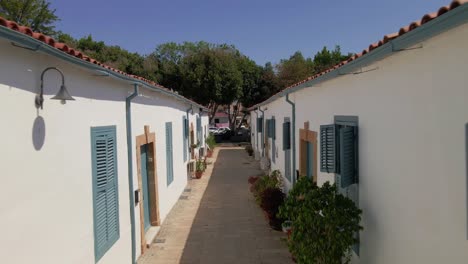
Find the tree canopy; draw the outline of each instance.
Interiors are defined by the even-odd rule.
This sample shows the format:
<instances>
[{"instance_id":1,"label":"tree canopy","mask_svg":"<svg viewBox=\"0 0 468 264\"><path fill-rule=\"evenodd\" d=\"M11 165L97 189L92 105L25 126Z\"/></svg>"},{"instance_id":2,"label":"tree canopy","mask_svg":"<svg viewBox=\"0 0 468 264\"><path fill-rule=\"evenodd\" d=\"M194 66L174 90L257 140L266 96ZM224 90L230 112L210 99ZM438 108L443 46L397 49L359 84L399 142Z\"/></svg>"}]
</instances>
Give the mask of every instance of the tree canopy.
<instances>
[{"instance_id":1,"label":"tree canopy","mask_svg":"<svg viewBox=\"0 0 468 264\"><path fill-rule=\"evenodd\" d=\"M0 0L0 16L10 20L14 21L19 24L30 27L33 31L37 31L49 35L55 34L55 28L54 23L60 19L55 15L55 9L51 9L49 1L43 0Z\"/></svg>"},{"instance_id":2,"label":"tree canopy","mask_svg":"<svg viewBox=\"0 0 468 264\"><path fill-rule=\"evenodd\" d=\"M283 59L275 65L269 62L262 66L258 65L248 57L240 52L235 46L226 44L215 44L202 41L178 43L171 42L158 45L152 53L145 55L130 52L116 45L108 45L101 41L97 41L90 35L77 39L61 31L54 32L54 23L59 19L46 0L0 0L0 15L30 27L34 30L53 35L57 40L83 52L91 57L117 69L152 80L210 108L213 116L220 105L226 105L236 103L235 111L239 110L241 106L251 106L268 98L282 89L333 66L343 60L349 58L352 54L343 55L339 46L329 51L325 46L312 57L305 57L299 50L287 59ZM229 113L236 117L238 113Z\"/></svg>"}]
</instances>

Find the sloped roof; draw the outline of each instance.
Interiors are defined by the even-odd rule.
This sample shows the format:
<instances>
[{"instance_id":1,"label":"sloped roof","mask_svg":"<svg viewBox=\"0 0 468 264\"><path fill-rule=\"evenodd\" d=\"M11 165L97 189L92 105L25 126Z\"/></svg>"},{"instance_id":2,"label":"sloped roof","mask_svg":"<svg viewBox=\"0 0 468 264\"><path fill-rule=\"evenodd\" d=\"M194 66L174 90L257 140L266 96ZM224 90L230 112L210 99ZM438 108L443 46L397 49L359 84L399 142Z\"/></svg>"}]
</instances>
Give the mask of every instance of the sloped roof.
<instances>
[{"instance_id":1,"label":"sloped roof","mask_svg":"<svg viewBox=\"0 0 468 264\"><path fill-rule=\"evenodd\" d=\"M392 40L400 37L405 34L450 11L464 4L468 3L468 0L453 0L449 5L441 7L437 12L433 12L425 15L420 19L402 28L397 32L385 35L382 39L374 43L370 44L368 48L364 49L362 52L351 57L347 60L343 61L328 69L306 79L285 88L270 97L264 101L248 108L252 110L261 105L272 98L293 88L324 75L341 67L369 53Z\"/></svg>"},{"instance_id":2,"label":"sloped roof","mask_svg":"<svg viewBox=\"0 0 468 264\"><path fill-rule=\"evenodd\" d=\"M165 91L181 99L184 99L193 103L197 105L202 106L201 105L192 100L185 97L177 93L172 90L145 78L136 75L130 74L102 63L67 45L67 44L57 41L51 37L38 32L34 32L31 28L24 26L19 25L15 22L0 17L0 26L2 26L20 33L28 36L46 44L66 54L82 60L99 66L106 69L117 73L146 83L149 85Z\"/></svg>"}]
</instances>

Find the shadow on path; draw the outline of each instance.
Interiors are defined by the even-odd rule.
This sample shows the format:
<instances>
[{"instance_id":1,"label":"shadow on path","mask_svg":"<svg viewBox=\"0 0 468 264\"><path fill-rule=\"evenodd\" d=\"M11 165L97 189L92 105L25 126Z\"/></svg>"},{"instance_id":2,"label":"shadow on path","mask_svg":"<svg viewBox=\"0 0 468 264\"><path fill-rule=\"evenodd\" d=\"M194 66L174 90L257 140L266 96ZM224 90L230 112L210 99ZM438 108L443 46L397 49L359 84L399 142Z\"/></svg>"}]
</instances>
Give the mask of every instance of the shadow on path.
<instances>
[{"instance_id":1,"label":"shadow on path","mask_svg":"<svg viewBox=\"0 0 468 264\"><path fill-rule=\"evenodd\" d=\"M279 263L283 264L292 263L286 244L282 241L283 233L270 229L259 207L255 204L253 196L249 191L248 176L257 175L261 172L256 161L247 155L244 149L236 148L221 148L213 169L212 175L192 224L181 256L180 263L214 263L218 264L233 263L239 264L258 263Z\"/></svg>"}]
</instances>

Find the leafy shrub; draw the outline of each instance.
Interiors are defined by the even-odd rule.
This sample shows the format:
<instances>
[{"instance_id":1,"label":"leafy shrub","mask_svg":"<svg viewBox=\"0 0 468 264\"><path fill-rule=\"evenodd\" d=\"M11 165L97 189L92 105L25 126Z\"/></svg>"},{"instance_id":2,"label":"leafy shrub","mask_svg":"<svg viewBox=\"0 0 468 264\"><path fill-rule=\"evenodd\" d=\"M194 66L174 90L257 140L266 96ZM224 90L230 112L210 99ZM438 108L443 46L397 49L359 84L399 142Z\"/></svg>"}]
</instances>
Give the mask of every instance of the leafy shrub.
<instances>
[{"instance_id":1,"label":"leafy shrub","mask_svg":"<svg viewBox=\"0 0 468 264\"><path fill-rule=\"evenodd\" d=\"M205 162L201 160L197 160L196 163L196 170L197 172L201 172L205 171L206 167L206 166Z\"/></svg>"},{"instance_id":2,"label":"leafy shrub","mask_svg":"<svg viewBox=\"0 0 468 264\"><path fill-rule=\"evenodd\" d=\"M252 193L253 192L257 202L260 206L261 202L261 198L264 191L269 188L277 188L282 189L283 183L282 179L281 174L278 170L271 172L271 175L265 175L258 178L252 186L251 189Z\"/></svg>"},{"instance_id":3,"label":"leafy shrub","mask_svg":"<svg viewBox=\"0 0 468 264\"><path fill-rule=\"evenodd\" d=\"M291 191L282 206L280 207L278 216L292 221L292 232L288 243L288 247L299 263L337 264L341 264L343 259L346 264L350 262L350 249L352 245L358 242L355 235L361 228L360 223L362 211L358 209L352 200L338 193L335 185L330 185L328 181L321 187L317 187L309 178L300 178Z\"/></svg>"},{"instance_id":4,"label":"leafy shrub","mask_svg":"<svg viewBox=\"0 0 468 264\"><path fill-rule=\"evenodd\" d=\"M259 177L257 176L250 176L248 179L249 184L253 184L257 181Z\"/></svg>"},{"instance_id":5,"label":"leafy shrub","mask_svg":"<svg viewBox=\"0 0 468 264\"><path fill-rule=\"evenodd\" d=\"M210 133L206 139L206 143L211 151L212 150L213 150L216 145L216 143L214 135Z\"/></svg>"},{"instance_id":6,"label":"leafy shrub","mask_svg":"<svg viewBox=\"0 0 468 264\"><path fill-rule=\"evenodd\" d=\"M265 210L268 215L269 219L269 223L272 228L276 230L281 230L281 223L282 223L281 219L277 217L277 215L279 208L283 203L285 198L285 195L281 189L276 187L274 188L269 188L265 189L261 195L261 203L260 205L263 210Z\"/></svg>"}]
</instances>

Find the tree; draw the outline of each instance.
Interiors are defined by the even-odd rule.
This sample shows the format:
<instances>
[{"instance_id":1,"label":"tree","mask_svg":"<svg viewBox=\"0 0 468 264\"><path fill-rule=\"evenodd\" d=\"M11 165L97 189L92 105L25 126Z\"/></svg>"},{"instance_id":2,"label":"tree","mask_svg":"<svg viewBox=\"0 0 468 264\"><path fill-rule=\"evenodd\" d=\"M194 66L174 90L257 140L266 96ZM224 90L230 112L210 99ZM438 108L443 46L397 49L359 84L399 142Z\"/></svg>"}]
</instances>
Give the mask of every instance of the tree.
<instances>
[{"instance_id":1,"label":"tree","mask_svg":"<svg viewBox=\"0 0 468 264\"><path fill-rule=\"evenodd\" d=\"M305 59L300 51L296 51L290 58L286 60L281 60L279 64L276 66L278 71L278 77L280 81L280 86L283 88L298 82L312 75L313 71L313 64L311 59Z\"/></svg>"},{"instance_id":2,"label":"tree","mask_svg":"<svg viewBox=\"0 0 468 264\"><path fill-rule=\"evenodd\" d=\"M183 82L182 87L186 94L190 94L195 101L210 107L210 123L213 118L217 110L220 105L229 105L235 100L239 98L242 94L242 84L243 80L241 71L238 69L237 60L240 54L234 47L226 45L211 45L207 47L201 47L195 52L191 52L182 59L181 66L181 76L183 76Z\"/></svg>"},{"instance_id":3,"label":"tree","mask_svg":"<svg viewBox=\"0 0 468 264\"><path fill-rule=\"evenodd\" d=\"M54 27L53 23L60 19L55 15L55 9L51 9L49 1L43 0L0 0L0 16L4 17L17 23L24 26L30 27L33 31L37 31L47 35L55 35Z\"/></svg>"}]
</instances>

